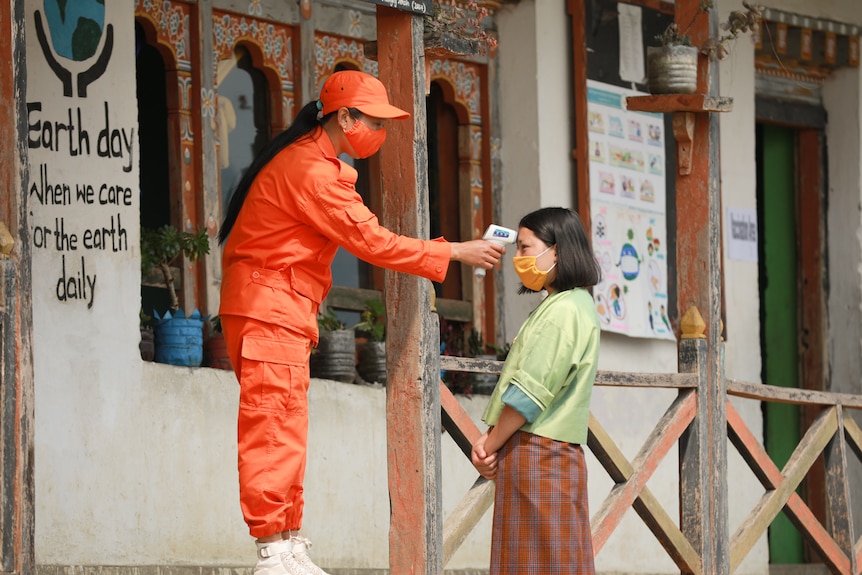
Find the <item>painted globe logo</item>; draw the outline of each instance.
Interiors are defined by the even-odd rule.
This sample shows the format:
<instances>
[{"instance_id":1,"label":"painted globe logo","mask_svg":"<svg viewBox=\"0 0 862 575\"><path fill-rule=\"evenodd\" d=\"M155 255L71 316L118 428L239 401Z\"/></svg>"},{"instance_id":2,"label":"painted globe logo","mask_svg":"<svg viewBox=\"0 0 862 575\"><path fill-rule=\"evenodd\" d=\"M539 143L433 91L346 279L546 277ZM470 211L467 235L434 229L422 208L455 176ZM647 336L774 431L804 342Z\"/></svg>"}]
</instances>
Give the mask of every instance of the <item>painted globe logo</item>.
<instances>
[{"instance_id":1,"label":"painted globe logo","mask_svg":"<svg viewBox=\"0 0 862 575\"><path fill-rule=\"evenodd\" d=\"M50 31L53 48L58 55L77 62L82 62L95 55L103 33L105 21L105 9L104 0L45 0L44 4L46 20Z\"/></svg>"},{"instance_id":2,"label":"painted globe logo","mask_svg":"<svg viewBox=\"0 0 862 575\"><path fill-rule=\"evenodd\" d=\"M106 23L105 0L44 0L44 15L37 9L35 13L36 35L48 65L62 83L64 96L73 97L73 87L77 84L77 97L87 97L87 87L103 75L111 58L113 43L113 26ZM77 65L70 66L69 62L83 63L84 69ZM49 30L50 37L46 34L45 27Z\"/></svg>"},{"instance_id":3,"label":"painted globe logo","mask_svg":"<svg viewBox=\"0 0 862 575\"><path fill-rule=\"evenodd\" d=\"M627 243L622 246L618 265L625 279L631 281L638 277L640 263L636 249L631 244Z\"/></svg>"}]
</instances>

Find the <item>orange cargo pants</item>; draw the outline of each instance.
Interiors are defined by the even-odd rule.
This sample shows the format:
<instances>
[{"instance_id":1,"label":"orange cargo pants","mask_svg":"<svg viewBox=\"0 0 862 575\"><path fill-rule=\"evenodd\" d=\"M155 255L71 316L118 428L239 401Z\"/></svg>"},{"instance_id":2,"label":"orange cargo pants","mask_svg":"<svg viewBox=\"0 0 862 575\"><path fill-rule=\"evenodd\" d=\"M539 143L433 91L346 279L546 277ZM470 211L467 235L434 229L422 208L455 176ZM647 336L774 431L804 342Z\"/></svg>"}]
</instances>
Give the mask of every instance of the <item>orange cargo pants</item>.
<instances>
[{"instance_id":1,"label":"orange cargo pants","mask_svg":"<svg viewBox=\"0 0 862 575\"><path fill-rule=\"evenodd\" d=\"M239 316L220 316L228 351L240 384L238 420L238 465L241 509L251 536L259 538L301 528L303 508L303 483L306 464L308 425L308 400L310 339L283 327Z\"/></svg>"}]
</instances>

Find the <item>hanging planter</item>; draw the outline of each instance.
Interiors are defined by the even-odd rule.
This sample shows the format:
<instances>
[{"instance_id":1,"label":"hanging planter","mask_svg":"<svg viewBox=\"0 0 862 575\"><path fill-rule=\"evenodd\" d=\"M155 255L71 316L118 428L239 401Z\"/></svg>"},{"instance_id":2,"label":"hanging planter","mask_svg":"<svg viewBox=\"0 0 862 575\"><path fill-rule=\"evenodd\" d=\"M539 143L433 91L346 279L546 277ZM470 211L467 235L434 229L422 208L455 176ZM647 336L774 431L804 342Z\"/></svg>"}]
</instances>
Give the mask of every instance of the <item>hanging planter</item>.
<instances>
[{"instance_id":1,"label":"hanging planter","mask_svg":"<svg viewBox=\"0 0 862 575\"><path fill-rule=\"evenodd\" d=\"M692 46L678 45L670 45L659 47L647 47L648 85L649 92L653 94L692 94L696 92L697 86L697 75L698 49Z\"/></svg>"},{"instance_id":2,"label":"hanging planter","mask_svg":"<svg viewBox=\"0 0 862 575\"><path fill-rule=\"evenodd\" d=\"M660 47L647 47L648 89L652 94L694 94L697 89L697 77L698 55L703 54L711 60L722 60L728 55L732 44L740 34L748 32L756 33L761 26L763 7L752 4L750 0L741 0L743 10L734 10L729 13L727 20L720 25L722 33L710 36L696 44L688 33L699 18L707 18L710 11L715 9L715 0L702 0L688 24L683 26L674 21L660 34L654 38L660 43Z\"/></svg>"}]
</instances>

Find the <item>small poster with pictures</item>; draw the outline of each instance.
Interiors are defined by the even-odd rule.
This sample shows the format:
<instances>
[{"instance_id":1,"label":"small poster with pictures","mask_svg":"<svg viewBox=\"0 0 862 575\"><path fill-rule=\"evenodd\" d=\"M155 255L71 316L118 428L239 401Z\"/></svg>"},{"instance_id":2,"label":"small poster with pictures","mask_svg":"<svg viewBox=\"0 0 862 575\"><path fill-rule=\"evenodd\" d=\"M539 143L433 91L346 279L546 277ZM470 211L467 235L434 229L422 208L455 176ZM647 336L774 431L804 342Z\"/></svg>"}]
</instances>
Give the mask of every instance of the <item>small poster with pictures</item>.
<instances>
[{"instance_id":1,"label":"small poster with pictures","mask_svg":"<svg viewBox=\"0 0 862 575\"><path fill-rule=\"evenodd\" d=\"M624 97L641 94L635 91L588 80L588 107L592 241L596 257L602 269L602 281L594 287L594 300L603 330L638 337L675 340L668 318L666 216L665 120L661 114L630 112L624 106Z\"/></svg>"}]
</instances>

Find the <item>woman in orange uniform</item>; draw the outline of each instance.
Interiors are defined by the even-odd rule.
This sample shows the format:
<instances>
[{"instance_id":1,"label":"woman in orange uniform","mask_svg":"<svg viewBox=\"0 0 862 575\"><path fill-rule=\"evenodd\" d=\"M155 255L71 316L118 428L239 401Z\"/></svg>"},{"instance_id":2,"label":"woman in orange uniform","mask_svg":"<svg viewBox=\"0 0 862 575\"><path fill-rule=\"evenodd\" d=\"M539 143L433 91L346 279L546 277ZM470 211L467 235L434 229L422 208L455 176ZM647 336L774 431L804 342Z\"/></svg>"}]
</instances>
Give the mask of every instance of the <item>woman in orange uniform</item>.
<instances>
[{"instance_id":1,"label":"woman in orange uniform","mask_svg":"<svg viewBox=\"0 0 862 575\"><path fill-rule=\"evenodd\" d=\"M235 191L218 238L223 245L223 275L219 315L240 388L238 424L238 462L241 508L251 535L256 538L259 556L254 575L322 575L323 571L307 555L308 540L299 536L303 512L303 483L306 461L308 418L309 353L318 338L316 315L331 285L331 263L339 246L371 264L442 281L452 260L487 269L496 265L505 248L484 240L450 243L441 238L431 241L399 236L381 226L354 188L358 172L337 158L343 152L354 158L366 158L377 152L385 138L385 120L409 118L409 113L390 105L384 85L371 75L356 71L342 71L332 74L323 85L319 99L303 106L292 125L269 143L249 167Z\"/></svg>"}]
</instances>

